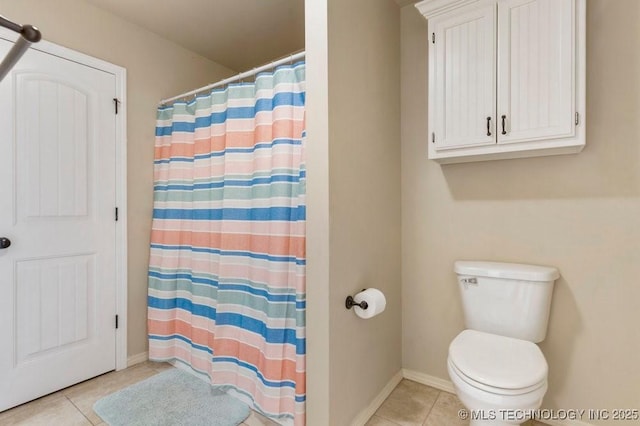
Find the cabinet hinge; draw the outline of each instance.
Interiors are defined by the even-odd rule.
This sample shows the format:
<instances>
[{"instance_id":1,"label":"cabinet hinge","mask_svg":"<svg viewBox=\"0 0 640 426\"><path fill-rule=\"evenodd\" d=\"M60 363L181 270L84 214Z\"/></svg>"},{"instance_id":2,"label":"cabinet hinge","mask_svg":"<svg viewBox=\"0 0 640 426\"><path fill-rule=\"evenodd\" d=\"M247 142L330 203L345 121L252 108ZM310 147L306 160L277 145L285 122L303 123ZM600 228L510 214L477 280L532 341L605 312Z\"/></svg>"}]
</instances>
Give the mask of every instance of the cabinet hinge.
<instances>
[{"instance_id":1,"label":"cabinet hinge","mask_svg":"<svg viewBox=\"0 0 640 426\"><path fill-rule=\"evenodd\" d=\"M115 221L118 221L119 219L119 208L117 207L115 207Z\"/></svg>"},{"instance_id":2,"label":"cabinet hinge","mask_svg":"<svg viewBox=\"0 0 640 426\"><path fill-rule=\"evenodd\" d=\"M113 98L115 113L117 116L119 109L119 104L122 102L117 98Z\"/></svg>"},{"instance_id":3,"label":"cabinet hinge","mask_svg":"<svg viewBox=\"0 0 640 426\"><path fill-rule=\"evenodd\" d=\"M432 35L432 43L435 44L435 32L433 32Z\"/></svg>"},{"instance_id":4,"label":"cabinet hinge","mask_svg":"<svg viewBox=\"0 0 640 426\"><path fill-rule=\"evenodd\" d=\"M436 133L432 132L432 143L435 143L435 134Z\"/></svg>"},{"instance_id":5,"label":"cabinet hinge","mask_svg":"<svg viewBox=\"0 0 640 426\"><path fill-rule=\"evenodd\" d=\"M579 125L580 121L579 121L580 119L579 112L576 112L575 115L575 124L576 126Z\"/></svg>"},{"instance_id":6,"label":"cabinet hinge","mask_svg":"<svg viewBox=\"0 0 640 426\"><path fill-rule=\"evenodd\" d=\"M115 315L115 328L118 329L119 327L119 316L117 315Z\"/></svg>"}]
</instances>

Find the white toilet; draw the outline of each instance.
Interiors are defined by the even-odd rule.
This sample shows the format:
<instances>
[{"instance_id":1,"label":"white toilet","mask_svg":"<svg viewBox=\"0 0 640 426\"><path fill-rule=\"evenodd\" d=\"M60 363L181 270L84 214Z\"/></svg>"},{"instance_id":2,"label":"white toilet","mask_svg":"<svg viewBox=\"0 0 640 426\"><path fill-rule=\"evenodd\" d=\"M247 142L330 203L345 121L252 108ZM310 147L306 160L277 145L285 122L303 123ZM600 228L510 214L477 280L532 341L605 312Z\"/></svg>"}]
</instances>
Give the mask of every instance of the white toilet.
<instances>
[{"instance_id":1,"label":"white toilet","mask_svg":"<svg viewBox=\"0 0 640 426\"><path fill-rule=\"evenodd\" d=\"M554 282L559 276L558 269L550 267L505 263L472 261L456 261L454 269L458 276L466 327L449 345L448 371L458 397L470 412L471 426L490 425L519 425L528 420L527 415L539 408L547 389L547 376L548 368L545 358L536 344L545 339Z\"/></svg>"}]
</instances>

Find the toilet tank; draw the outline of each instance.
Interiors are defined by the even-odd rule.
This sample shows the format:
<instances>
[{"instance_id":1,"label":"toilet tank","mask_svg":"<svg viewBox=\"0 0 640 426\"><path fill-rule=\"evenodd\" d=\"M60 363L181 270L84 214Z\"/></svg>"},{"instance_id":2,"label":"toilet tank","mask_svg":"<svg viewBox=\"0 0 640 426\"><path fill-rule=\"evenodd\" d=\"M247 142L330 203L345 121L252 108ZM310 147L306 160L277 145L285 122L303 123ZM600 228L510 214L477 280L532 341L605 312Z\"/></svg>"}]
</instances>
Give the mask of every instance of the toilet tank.
<instances>
[{"instance_id":1,"label":"toilet tank","mask_svg":"<svg viewBox=\"0 0 640 426\"><path fill-rule=\"evenodd\" d=\"M558 270L553 267L481 261L457 261L454 266L461 295L466 328L529 341L537 343L545 340L554 283L559 276Z\"/></svg>"}]
</instances>

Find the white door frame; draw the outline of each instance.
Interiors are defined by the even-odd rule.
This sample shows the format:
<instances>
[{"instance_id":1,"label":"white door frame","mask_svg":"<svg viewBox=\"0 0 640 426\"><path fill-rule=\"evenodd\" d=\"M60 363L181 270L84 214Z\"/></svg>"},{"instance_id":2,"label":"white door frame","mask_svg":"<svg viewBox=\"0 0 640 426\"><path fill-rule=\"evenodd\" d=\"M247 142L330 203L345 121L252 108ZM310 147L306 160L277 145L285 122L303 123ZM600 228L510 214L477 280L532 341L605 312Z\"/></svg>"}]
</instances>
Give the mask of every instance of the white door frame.
<instances>
[{"instance_id":1,"label":"white door frame","mask_svg":"<svg viewBox=\"0 0 640 426\"><path fill-rule=\"evenodd\" d=\"M106 72L114 75L116 84L116 96L120 103L118 107L118 113L115 117L116 128L116 204L119 210L119 215L116 227L116 313L118 317L118 329L116 329L116 370L121 370L127 368L127 235L127 174L127 146L126 121L127 113L126 90L126 69L102 60L47 41L43 40L32 45L30 48L49 54ZM0 27L0 38L14 43L18 36L13 32Z\"/></svg>"}]
</instances>

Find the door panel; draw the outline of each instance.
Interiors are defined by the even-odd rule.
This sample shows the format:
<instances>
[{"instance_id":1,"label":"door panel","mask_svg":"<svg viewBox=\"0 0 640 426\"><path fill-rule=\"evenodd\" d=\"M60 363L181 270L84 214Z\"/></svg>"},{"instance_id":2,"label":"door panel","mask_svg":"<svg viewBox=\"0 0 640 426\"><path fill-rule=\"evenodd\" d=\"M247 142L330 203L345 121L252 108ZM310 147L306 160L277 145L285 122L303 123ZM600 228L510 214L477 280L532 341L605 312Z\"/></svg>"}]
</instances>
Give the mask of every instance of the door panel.
<instances>
[{"instance_id":1,"label":"door panel","mask_svg":"<svg viewBox=\"0 0 640 426\"><path fill-rule=\"evenodd\" d=\"M0 235L12 239L11 247L0 251L0 353L0 411L106 372L115 369L115 285L116 281L114 208L116 204L115 175L116 166L115 117L112 106L116 88L115 75L46 53L31 48L0 84ZM6 54L12 44L0 39L0 55Z\"/></svg>"},{"instance_id":2,"label":"door panel","mask_svg":"<svg viewBox=\"0 0 640 426\"><path fill-rule=\"evenodd\" d=\"M22 218L87 216L89 199L88 164L89 123L96 121L95 113L89 118L90 102L96 100L96 93L87 93L75 87L69 82L53 78L44 74L16 71L15 103L17 110L17 138L26 149L18 151L23 155L18 161L23 167L23 184L18 189L18 204L19 214Z\"/></svg>"},{"instance_id":3,"label":"door panel","mask_svg":"<svg viewBox=\"0 0 640 426\"><path fill-rule=\"evenodd\" d=\"M15 309L16 327L16 365L45 356L58 349L64 350L66 346L86 341L95 325L95 319L90 313L96 313L95 286L95 254L90 255L68 256L42 259L24 260L16 263L15 291L16 297Z\"/></svg>"},{"instance_id":4,"label":"door panel","mask_svg":"<svg viewBox=\"0 0 640 426\"><path fill-rule=\"evenodd\" d=\"M435 109L431 111L435 126L435 147L439 150L495 143L495 85L496 73L495 30L496 8L495 4L486 4L480 7L474 5L469 11L461 13L457 11L450 17L444 16L433 20L431 28L435 34L435 80ZM489 116L489 133L486 129Z\"/></svg>"},{"instance_id":5,"label":"door panel","mask_svg":"<svg viewBox=\"0 0 640 426\"><path fill-rule=\"evenodd\" d=\"M574 0L501 0L498 5L498 117L500 124L499 143L510 143L554 138L573 137L575 133L575 43ZM505 128L506 134L502 134L502 119L505 115Z\"/></svg>"}]
</instances>

